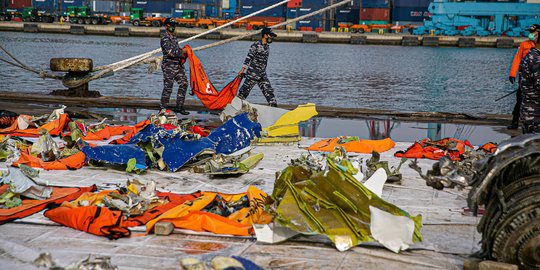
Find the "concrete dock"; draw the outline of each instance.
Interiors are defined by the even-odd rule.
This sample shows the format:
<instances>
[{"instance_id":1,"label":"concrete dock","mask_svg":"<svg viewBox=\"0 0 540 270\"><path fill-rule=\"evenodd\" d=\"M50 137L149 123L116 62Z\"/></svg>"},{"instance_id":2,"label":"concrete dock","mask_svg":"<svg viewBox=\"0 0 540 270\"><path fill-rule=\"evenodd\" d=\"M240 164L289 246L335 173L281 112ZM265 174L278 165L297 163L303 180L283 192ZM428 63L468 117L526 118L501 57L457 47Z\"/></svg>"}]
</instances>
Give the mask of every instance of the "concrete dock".
<instances>
[{"instance_id":1,"label":"concrete dock","mask_svg":"<svg viewBox=\"0 0 540 270\"><path fill-rule=\"evenodd\" d=\"M371 33L317 32L311 31L294 31L276 30L278 36L275 40L286 42L321 43L334 43L364 45L424 46L485 47L509 48L518 47L520 42L524 41L525 38L500 37L492 36L487 37L441 36L417 36L399 33L387 33L383 35ZM127 37L131 36L142 37L159 37L164 29L161 27L147 27L141 26L137 27L129 25L80 25L76 24L7 22L0 22L0 31L14 31L36 33L59 33L81 35L101 35L120 36ZM211 39L224 39L256 31L250 31L242 29L237 29L225 28L208 35L204 38ZM177 27L176 34L182 38L186 38L207 31L207 29ZM251 40L251 38L245 38L245 40Z\"/></svg>"},{"instance_id":2,"label":"concrete dock","mask_svg":"<svg viewBox=\"0 0 540 270\"><path fill-rule=\"evenodd\" d=\"M317 106L317 110L320 116L327 117L352 118L373 118L382 117L400 121L429 122L438 122L483 125L493 125L504 126L508 124L511 119L511 115L495 114L488 114L474 115L463 113L429 112L407 112L359 108L349 108L322 106ZM135 97L123 97L105 96L93 98L83 97L71 97L32 93L28 93L12 91L0 91L0 107L4 101L5 106L17 108L29 103L34 104L63 105L81 107L91 107L108 108L117 107L120 103L124 108L159 109L160 103L158 99ZM207 110L198 100L189 99L184 102L187 110ZM298 106L291 104L280 104L281 108L292 110Z\"/></svg>"}]
</instances>

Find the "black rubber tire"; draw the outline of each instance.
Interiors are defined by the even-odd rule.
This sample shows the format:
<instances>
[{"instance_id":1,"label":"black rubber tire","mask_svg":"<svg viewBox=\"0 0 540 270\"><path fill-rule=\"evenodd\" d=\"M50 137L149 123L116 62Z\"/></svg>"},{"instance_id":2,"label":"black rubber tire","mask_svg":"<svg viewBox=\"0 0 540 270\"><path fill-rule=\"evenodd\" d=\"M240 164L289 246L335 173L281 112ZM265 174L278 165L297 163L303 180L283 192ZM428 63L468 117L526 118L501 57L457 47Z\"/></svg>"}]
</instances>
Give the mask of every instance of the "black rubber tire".
<instances>
[{"instance_id":1,"label":"black rubber tire","mask_svg":"<svg viewBox=\"0 0 540 270\"><path fill-rule=\"evenodd\" d=\"M87 25L91 24L91 18L85 18L84 20L84 24L88 24Z\"/></svg>"},{"instance_id":2,"label":"black rubber tire","mask_svg":"<svg viewBox=\"0 0 540 270\"><path fill-rule=\"evenodd\" d=\"M138 20L134 20L132 23L133 26L139 26L140 25L140 21Z\"/></svg>"},{"instance_id":3,"label":"black rubber tire","mask_svg":"<svg viewBox=\"0 0 540 270\"><path fill-rule=\"evenodd\" d=\"M160 21L156 20L153 20L151 23L152 26L155 27L160 27L161 25Z\"/></svg>"},{"instance_id":4,"label":"black rubber tire","mask_svg":"<svg viewBox=\"0 0 540 270\"><path fill-rule=\"evenodd\" d=\"M92 18L91 23L91 24L96 25L100 22L99 21L97 18Z\"/></svg>"},{"instance_id":5,"label":"black rubber tire","mask_svg":"<svg viewBox=\"0 0 540 270\"><path fill-rule=\"evenodd\" d=\"M83 24L84 22L85 21L81 18L78 18L77 21L78 24Z\"/></svg>"}]
</instances>

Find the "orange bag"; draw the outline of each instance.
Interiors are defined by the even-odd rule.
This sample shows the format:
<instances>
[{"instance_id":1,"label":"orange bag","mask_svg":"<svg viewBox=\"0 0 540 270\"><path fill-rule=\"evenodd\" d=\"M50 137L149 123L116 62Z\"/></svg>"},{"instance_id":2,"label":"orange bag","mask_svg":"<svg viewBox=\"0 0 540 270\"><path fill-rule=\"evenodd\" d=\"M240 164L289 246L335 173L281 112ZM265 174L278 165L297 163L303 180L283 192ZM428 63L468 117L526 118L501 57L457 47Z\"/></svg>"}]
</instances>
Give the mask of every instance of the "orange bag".
<instances>
[{"instance_id":1,"label":"orange bag","mask_svg":"<svg viewBox=\"0 0 540 270\"><path fill-rule=\"evenodd\" d=\"M46 162L39 158L29 154L25 151L21 151L19 160L18 160L11 165L18 167L18 165L23 164L35 168L42 168L46 170L58 170L79 169L83 167L85 163L85 156L83 152L79 152L71 156L54 161Z\"/></svg>"},{"instance_id":2,"label":"orange bag","mask_svg":"<svg viewBox=\"0 0 540 270\"><path fill-rule=\"evenodd\" d=\"M60 206L46 211L43 216L45 216L53 221L68 227L83 231L100 236L105 236L111 240L130 236L130 232L128 229L121 226L122 219L123 219L121 211L112 211L105 207L89 206L85 206L74 208Z\"/></svg>"},{"instance_id":3,"label":"orange bag","mask_svg":"<svg viewBox=\"0 0 540 270\"><path fill-rule=\"evenodd\" d=\"M218 92L210 81L199 59L195 55L189 45L185 45L189 61L190 71L190 83L192 91L195 93L205 107L210 110L219 110L224 109L226 105L232 101L236 95L239 87L242 80L242 76L238 76L221 90Z\"/></svg>"},{"instance_id":4,"label":"orange bag","mask_svg":"<svg viewBox=\"0 0 540 270\"><path fill-rule=\"evenodd\" d=\"M42 210L48 206L46 205L58 204L78 198L82 194L86 192L90 192L95 190L96 186L95 185L88 187L58 187L54 186L52 187L53 191L51 197L45 200L22 199L22 205L20 206L8 209L0 209L0 225L10 221L29 216ZM4 185L0 187L0 194L6 191L9 187L8 185Z\"/></svg>"},{"instance_id":5,"label":"orange bag","mask_svg":"<svg viewBox=\"0 0 540 270\"><path fill-rule=\"evenodd\" d=\"M342 146L348 152L363 153L368 154L374 151L381 153L387 151L391 149L395 146L395 142L388 138L381 140L360 140L350 141L339 145L339 138L331 138L329 139L322 140L311 145L305 150L330 152L334 151L335 147L339 147Z\"/></svg>"},{"instance_id":6,"label":"orange bag","mask_svg":"<svg viewBox=\"0 0 540 270\"><path fill-rule=\"evenodd\" d=\"M67 125L70 120L67 114L61 114L59 119L49 122L38 128L31 128L23 130L16 129L17 126L15 121L15 129L12 129L13 126L7 129L1 130L0 129L0 133L5 133L9 134L13 136L26 137L39 137L42 130L46 130L51 136L57 136L61 134L61 133Z\"/></svg>"},{"instance_id":7,"label":"orange bag","mask_svg":"<svg viewBox=\"0 0 540 270\"><path fill-rule=\"evenodd\" d=\"M252 224L269 224L272 220L272 216L264 211L263 209L267 194L251 185L245 193L235 194L227 194L212 192L202 192L200 197L192 201L187 202L168 211L157 218L150 221L146 224L147 229L147 233L153 230L154 224L161 221L166 222L171 222L177 228L188 229L196 231L206 231L218 234L248 236L253 233ZM239 200L242 197L247 195L249 202L249 207L241 209L227 217L207 212L201 211L207 206L212 203L218 194L227 202Z\"/></svg>"}]
</instances>

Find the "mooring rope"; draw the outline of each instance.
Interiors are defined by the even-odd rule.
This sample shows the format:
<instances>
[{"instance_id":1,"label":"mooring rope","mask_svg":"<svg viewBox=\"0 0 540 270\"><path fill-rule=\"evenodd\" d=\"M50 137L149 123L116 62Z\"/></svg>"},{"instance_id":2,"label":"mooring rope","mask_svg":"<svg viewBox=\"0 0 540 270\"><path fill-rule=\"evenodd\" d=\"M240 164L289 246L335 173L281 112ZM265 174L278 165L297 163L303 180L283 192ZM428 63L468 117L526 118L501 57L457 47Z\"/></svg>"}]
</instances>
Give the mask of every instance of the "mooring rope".
<instances>
[{"instance_id":1,"label":"mooring rope","mask_svg":"<svg viewBox=\"0 0 540 270\"><path fill-rule=\"evenodd\" d=\"M180 44L185 43L203 36L219 30L232 25L240 21L247 19L265 11L266 11L284 4L291 0L284 0L280 2L242 17L234 20L218 27L208 30L204 32L188 38L180 41L177 43ZM157 53L161 52L161 48L139 55L107 65L103 66L99 66L94 69L94 71L97 71L105 69L114 68L118 66L123 67L127 63L133 63L131 62L137 63L140 59L149 57Z\"/></svg>"},{"instance_id":2,"label":"mooring rope","mask_svg":"<svg viewBox=\"0 0 540 270\"><path fill-rule=\"evenodd\" d=\"M16 62L16 63L0 58L0 62L1 61L14 66L37 74L42 78L46 78L57 79L62 80L63 76L58 75L46 72L47 71L42 70L38 70L26 65L20 61L0 45L0 49Z\"/></svg>"},{"instance_id":3,"label":"mooring rope","mask_svg":"<svg viewBox=\"0 0 540 270\"><path fill-rule=\"evenodd\" d=\"M161 48L149 52L126 59L108 65L95 67L92 71L99 71L98 73L88 76L76 81L70 80L69 85L71 88L80 86L97 79L110 76L115 72L132 66L149 63L149 72L156 70L162 60L162 56L150 57L157 53L161 52ZM286 3L291 0L284 0L280 2L250 14L213 29L204 32L183 40L179 42L179 44L187 42L216 31L229 26L235 23L253 16L265 11ZM62 79L65 77L34 69L26 65L19 61L2 47L0 46L1 49L19 65L0 58L0 60L7 63L37 74L43 78ZM344 0L329 6L287 21L279 23L269 28L275 28L299 21L324 12L346 4L353 0ZM258 34L262 31L256 31L237 36L224 40L198 47L193 49L193 51L198 51L222 45Z\"/></svg>"},{"instance_id":4,"label":"mooring rope","mask_svg":"<svg viewBox=\"0 0 540 270\"><path fill-rule=\"evenodd\" d=\"M353 0L344 0L324 8L301 16L290 20L285 21L269 27L270 28L276 28L308 18L318 14L351 2ZM228 39L209 44L194 48L193 51L198 51L222 45L228 43L246 38L255 35L260 34L261 31L252 32L241 35L235 36ZM150 73L157 69L163 57L163 56L152 57L140 63L149 63L150 65L147 71Z\"/></svg>"}]
</instances>

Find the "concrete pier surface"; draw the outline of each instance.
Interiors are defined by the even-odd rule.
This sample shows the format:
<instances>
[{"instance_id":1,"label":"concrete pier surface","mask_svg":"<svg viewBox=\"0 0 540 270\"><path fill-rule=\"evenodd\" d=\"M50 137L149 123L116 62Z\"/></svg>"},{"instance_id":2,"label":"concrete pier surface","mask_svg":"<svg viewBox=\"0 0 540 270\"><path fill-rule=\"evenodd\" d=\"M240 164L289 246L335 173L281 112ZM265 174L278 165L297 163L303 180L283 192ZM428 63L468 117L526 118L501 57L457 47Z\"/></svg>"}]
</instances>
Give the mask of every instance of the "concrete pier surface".
<instances>
[{"instance_id":1,"label":"concrete pier surface","mask_svg":"<svg viewBox=\"0 0 540 270\"><path fill-rule=\"evenodd\" d=\"M89 254L112 257L112 263L123 269L180 269L179 260L186 257L196 257L208 262L216 255L238 255L250 259L266 269L461 269L465 258L479 249L478 243L481 237L475 230L480 218L462 214L465 206L467 190L437 191L427 186L417 173L405 165L402 169L403 179L401 185L385 185L382 198L415 215L422 214L424 226L421 231L425 241L415 244L407 251L397 254L381 247L368 244L357 247L345 252L338 252L325 237L297 237L283 243L272 245L257 243L255 239L204 234L177 230L170 236L138 235L144 232L144 227L135 227L132 237L113 241L55 224L39 213L17 221L0 226L0 265L11 267L2 269L34 269L28 260L41 252L48 252L62 265L86 258ZM252 153L264 153L264 159L250 172L239 177L223 178L213 178L185 171L174 173L151 170L140 176L112 169L85 167L75 171L42 171L39 175L51 185L74 186L86 186L94 184L111 188L125 183L127 179L137 178L156 181L158 189L180 193L189 193L200 190L234 193L244 192L250 184L268 193L272 192L276 172L285 168L290 160L308 152L302 149L321 138L304 138L299 144L254 147ZM381 155L382 160L388 160L391 166L396 166L400 159L392 157L395 151L407 149L411 142L397 142L396 147ZM418 163L424 169L430 168L433 161L422 160ZM0 170L5 171L8 164L0 163ZM360 155L367 158L371 155Z\"/></svg>"},{"instance_id":2,"label":"concrete pier surface","mask_svg":"<svg viewBox=\"0 0 540 270\"><path fill-rule=\"evenodd\" d=\"M474 36L470 37L458 36L416 36L400 33L386 33L382 35L375 33L318 32L310 31L294 31L276 30L278 36L275 40L287 42L320 43L335 43L354 44L420 46L443 46L466 47L488 47L507 48L518 47L520 42L526 39L522 37L517 38L509 37L499 37L495 36L483 37ZM53 33L60 33L82 35L98 35L150 37L159 37L164 27L151 27L124 25L80 25L76 24L7 22L0 22L0 31L9 31ZM225 28L217 31L203 38L212 39L225 39L255 31L240 29ZM208 30L200 28L191 28L177 27L176 34L183 38L190 37ZM249 37L245 40L252 40Z\"/></svg>"},{"instance_id":3,"label":"concrete pier surface","mask_svg":"<svg viewBox=\"0 0 540 270\"><path fill-rule=\"evenodd\" d=\"M479 250L480 236L475 228L481 218L468 215L464 210L468 190L450 190L438 191L428 187L416 172L407 166L408 162L400 169L403 177L401 185L385 184L382 198L407 211L412 215L422 214L423 223L422 234L425 240L414 245L407 251L396 254L376 244L367 243L340 253L325 236L298 236L285 242L273 245L259 243L253 238L225 236L175 229L174 233L168 236L144 235L145 227L135 227L132 231L132 237L113 241L59 225L49 220L40 213L0 226L0 265L2 269L37 269L30 263L42 252L48 252L59 265L64 265L84 259L89 255L100 256L110 256L113 263L121 269L180 269L179 260L188 257L196 257L206 262L219 255L224 256L238 255L250 259L265 269L462 269L466 257ZM238 177L216 178L183 170L175 173L152 169L141 175L132 174L110 168L88 167L73 171L40 171L40 177L51 185L70 186L87 186L95 184L99 187L114 189L125 184L128 179L154 180L159 190L180 193L191 193L199 190L232 193L245 192L250 184L270 194L275 183L275 173L286 168L290 160L308 153L304 148L321 139L304 137L298 144L253 146L251 154L264 153L264 159L249 172ZM16 111L37 114L52 110L50 105L23 105L12 103L8 106L4 100L0 105L4 110L17 107ZM404 150L411 145L413 141L398 141L393 149L381 154L381 160L388 160L390 166L397 166L400 160L392 155L397 151ZM425 172L435 161L419 159L419 164ZM10 164L0 163L0 171L5 172ZM363 158L370 158L369 154L358 154Z\"/></svg>"}]
</instances>

